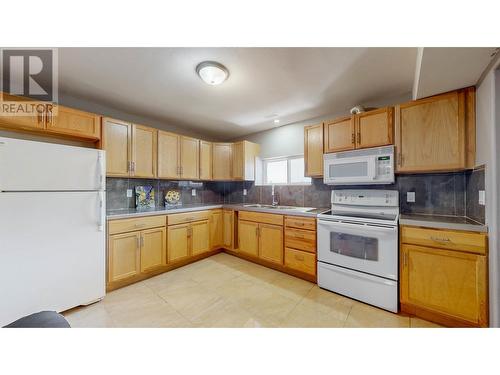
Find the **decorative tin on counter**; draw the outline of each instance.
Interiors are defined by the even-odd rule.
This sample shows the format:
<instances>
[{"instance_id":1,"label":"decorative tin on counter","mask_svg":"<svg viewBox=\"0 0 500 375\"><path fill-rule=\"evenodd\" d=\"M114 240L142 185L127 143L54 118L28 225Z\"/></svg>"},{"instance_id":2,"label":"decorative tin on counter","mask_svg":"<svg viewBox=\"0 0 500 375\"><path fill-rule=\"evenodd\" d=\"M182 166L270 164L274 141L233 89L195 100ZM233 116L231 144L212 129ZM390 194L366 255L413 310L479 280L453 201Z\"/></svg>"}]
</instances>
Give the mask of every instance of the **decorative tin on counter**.
<instances>
[{"instance_id":1,"label":"decorative tin on counter","mask_svg":"<svg viewBox=\"0 0 500 375\"><path fill-rule=\"evenodd\" d=\"M155 208L155 203L154 188L151 186L136 186L135 188L136 206L137 209L146 208Z\"/></svg>"},{"instance_id":2,"label":"decorative tin on counter","mask_svg":"<svg viewBox=\"0 0 500 375\"><path fill-rule=\"evenodd\" d=\"M177 207L182 205L182 203L180 200L180 192L176 190L170 190L165 193L164 201L165 203L165 207Z\"/></svg>"}]
</instances>

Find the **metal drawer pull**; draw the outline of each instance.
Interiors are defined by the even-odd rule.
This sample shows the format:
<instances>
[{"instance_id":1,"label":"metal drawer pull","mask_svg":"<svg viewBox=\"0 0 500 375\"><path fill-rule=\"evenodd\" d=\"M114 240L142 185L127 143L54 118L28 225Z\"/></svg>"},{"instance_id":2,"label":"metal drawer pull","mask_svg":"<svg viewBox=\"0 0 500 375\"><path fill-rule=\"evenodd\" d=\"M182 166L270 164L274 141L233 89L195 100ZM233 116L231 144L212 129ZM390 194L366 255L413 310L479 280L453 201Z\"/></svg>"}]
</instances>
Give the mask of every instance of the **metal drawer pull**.
<instances>
[{"instance_id":1,"label":"metal drawer pull","mask_svg":"<svg viewBox=\"0 0 500 375\"><path fill-rule=\"evenodd\" d=\"M448 238L440 238L432 236L431 235L431 240L438 242L450 242L452 241Z\"/></svg>"},{"instance_id":2,"label":"metal drawer pull","mask_svg":"<svg viewBox=\"0 0 500 375\"><path fill-rule=\"evenodd\" d=\"M305 238L304 235L295 233L296 234L293 234L294 237L304 239Z\"/></svg>"},{"instance_id":3,"label":"metal drawer pull","mask_svg":"<svg viewBox=\"0 0 500 375\"><path fill-rule=\"evenodd\" d=\"M295 255L295 259L299 261L304 261L304 256L300 255Z\"/></svg>"},{"instance_id":4,"label":"metal drawer pull","mask_svg":"<svg viewBox=\"0 0 500 375\"><path fill-rule=\"evenodd\" d=\"M144 227L147 225L144 223L136 223L135 226L137 228Z\"/></svg>"}]
</instances>

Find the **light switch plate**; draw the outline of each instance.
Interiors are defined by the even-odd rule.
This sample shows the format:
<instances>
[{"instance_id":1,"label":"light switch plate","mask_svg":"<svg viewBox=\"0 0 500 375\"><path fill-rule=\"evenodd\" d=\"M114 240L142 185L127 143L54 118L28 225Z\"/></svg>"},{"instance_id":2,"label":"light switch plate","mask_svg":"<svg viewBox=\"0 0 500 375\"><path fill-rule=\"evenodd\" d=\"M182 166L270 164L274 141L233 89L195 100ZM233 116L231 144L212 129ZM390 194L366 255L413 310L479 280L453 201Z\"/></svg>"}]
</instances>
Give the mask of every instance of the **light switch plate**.
<instances>
[{"instance_id":1,"label":"light switch plate","mask_svg":"<svg viewBox=\"0 0 500 375\"><path fill-rule=\"evenodd\" d=\"M407 192L407 202L412 203L416 202L415 201L415 192Z\"/></svg>"},{"instance_id":2,"label":"light switch plate","mask_svg":"<svg viewBox=\"0 0 500 375\"><path fill-rule=\"evenodd\" d=\"M484 207L485 203L485 190L479 190L479 205L483 205Z\"/></svg>"},{"instance_id":3,"label":"light switch plate","mask_svg":"<svg viewBox=\"0 0 500 375\"><path fill-rule=\"evenodd\" d=\"M247 189L243 189L243 196L246 196L247 194Z\"/></svg>"},{"instance_id":4,"label":"light switch plate","mask_svg":"<svg viewBox=\"0 0 500 375\"><path fill-rule=\"evenodd\" d=\"M131 198L132 196L132 189L127 189L126 192L126 196L127 198Z\"/></svg>"},{"instance_id":5,"label":"light switch plate","mask_svg":"<svg viewBox=\"0 0 500 375\"><path fill-rule=\"evenodd\" d=\"M196 189L192 189L191 195L194 197L196 196Z\"/></svg>"}]
</instances>

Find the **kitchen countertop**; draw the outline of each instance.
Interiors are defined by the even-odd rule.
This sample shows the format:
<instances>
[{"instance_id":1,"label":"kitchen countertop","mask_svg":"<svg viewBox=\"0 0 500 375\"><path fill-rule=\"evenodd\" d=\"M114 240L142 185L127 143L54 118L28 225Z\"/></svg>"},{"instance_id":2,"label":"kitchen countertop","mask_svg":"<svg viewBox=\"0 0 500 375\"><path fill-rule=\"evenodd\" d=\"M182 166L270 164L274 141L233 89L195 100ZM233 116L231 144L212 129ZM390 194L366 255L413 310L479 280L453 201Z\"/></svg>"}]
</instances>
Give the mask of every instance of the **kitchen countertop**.
<instances>
[{"instance_id":1,"label":"kitchen countertop","mask_svg":"<svg viewBox=\"0 0 500 375\"><path fill-rule=\"evenodd\" d=\"M251 207L245 207L246 204L251 204L250 202L245 204L209 204L187 205L174 208L159 207L152 209L134 209L136 208L109 210L107 212L107 220L114 220L135 217L139 217L171 214L207 210L222 208L225 208L237 211L249 211L269 213L298 216L315 217L319 214L330 209L328 208L316 208L313 210L305 212L283 209Z\"/></svg>"},{"instance_id":2,"label":"kitchen countertop","mask_svg":"<svg viewBox=\"0 0 500 375\"><path fill-rule=\"evenodd\" d=\"M412 214L400 214L399 224L403 225L420 226L441 229L459 230L481 232L488 232L488 229L486 225L479 223L467 217L443 216Z\"/></svg>"}]
</instances>

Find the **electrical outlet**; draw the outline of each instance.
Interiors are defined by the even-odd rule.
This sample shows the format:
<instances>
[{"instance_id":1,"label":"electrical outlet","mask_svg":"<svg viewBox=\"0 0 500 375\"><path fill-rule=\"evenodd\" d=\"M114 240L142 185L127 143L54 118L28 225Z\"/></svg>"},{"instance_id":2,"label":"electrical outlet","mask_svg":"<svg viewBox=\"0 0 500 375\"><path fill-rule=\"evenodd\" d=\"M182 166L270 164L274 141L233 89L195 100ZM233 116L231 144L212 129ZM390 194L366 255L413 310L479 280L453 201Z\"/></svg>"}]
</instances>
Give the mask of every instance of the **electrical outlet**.
<instances>
[{"instance_id":1,"label":"electrical outlet","mask_svg":"<svg viewBox=\"0 0 500 375\"><path fill-rule=\"evenodd\" d=\"M485 190L479 190L479 205L483 205L484 207L485 203Z\"/></svg>"},{"instance_id":2,"label":"electrical outlet","mask_svg":"<svg viewBox=\"0 0 500 375\"><path fill-rule=\"evenodd\" d=\"M412 203L416 202L415 201L415 192L407 192L407 202Z\"/></svg>"},{"instance_id":3,"label":"electrical outlet","mask_svg":"<svg viewBox=\"0 0 500 375\"><path fill-rule=\"evenodd\" d=\"M246 196L247 194L247 189L243 189L243 196Z\"/></svg>"},{"instance_id":4,"label":"electrical outlet","mask_svg":"<svg viewBox=\"0 0 500 375\"><path fill-rule=\"evenodd\" d=\"M191 194L194 198L195 197L197 193L196 194L196 189L192 189Z\"/></svg>"},{"instance_id":5,"label":"electrical outlet","mask_svg":"<svg viewBox=\"0 0 500 375\"><path fill-rule=\"evenodd\" d=\"M131 198L133 196L132 189L127 189L126 192L126 196L127 198Z\"/></svg>"}]
</instances>

